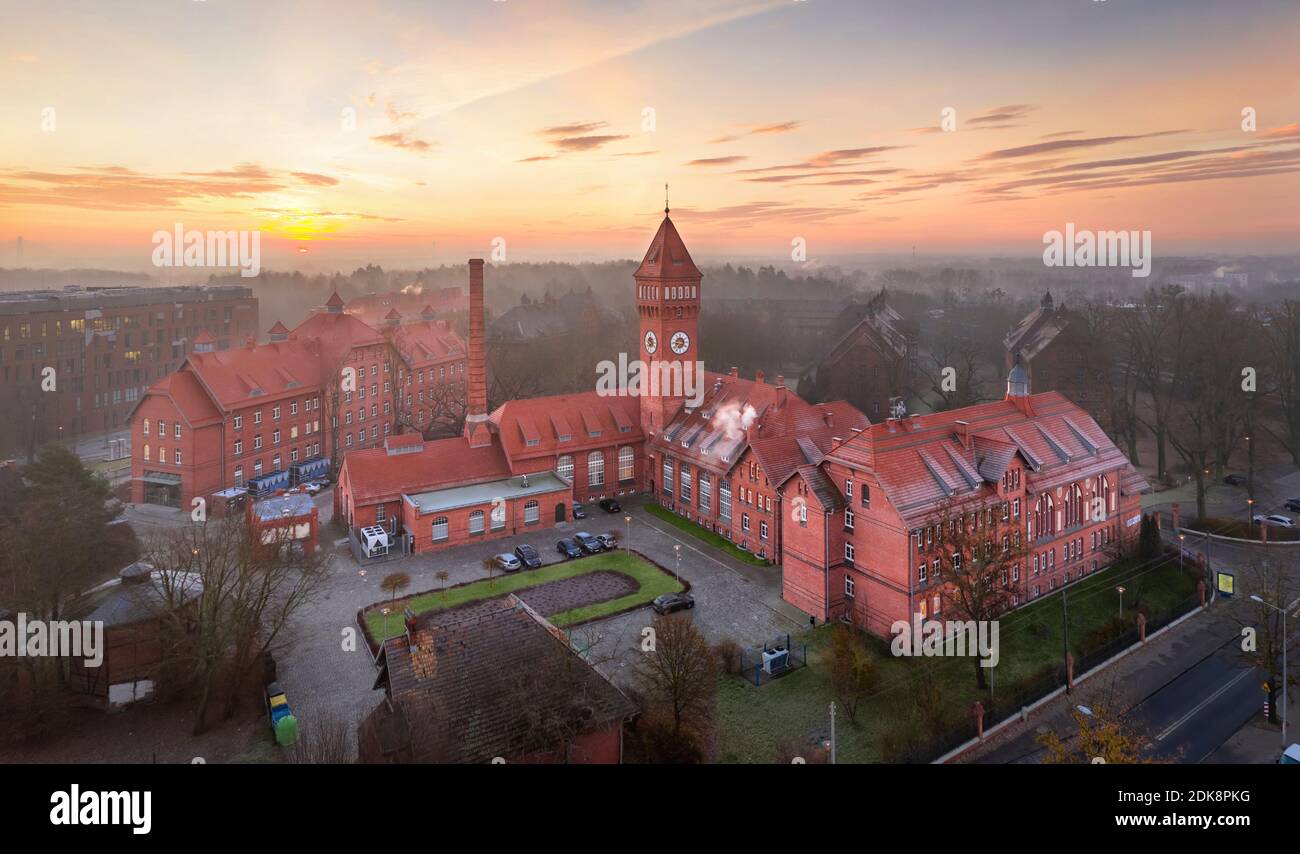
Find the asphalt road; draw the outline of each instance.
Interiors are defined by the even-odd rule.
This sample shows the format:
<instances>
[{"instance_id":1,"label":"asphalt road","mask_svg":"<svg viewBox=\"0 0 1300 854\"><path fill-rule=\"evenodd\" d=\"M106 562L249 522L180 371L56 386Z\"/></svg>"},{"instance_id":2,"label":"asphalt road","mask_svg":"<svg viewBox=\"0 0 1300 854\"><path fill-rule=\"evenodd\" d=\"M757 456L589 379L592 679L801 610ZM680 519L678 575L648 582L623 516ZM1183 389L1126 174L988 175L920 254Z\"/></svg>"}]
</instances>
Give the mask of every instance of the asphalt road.
<instances>
[{"instance_id":1,"label":"asphalt road","mask_svg":"<svg viewBox=\"0 0 1300 854\"><path fill-rule=\"evenodd\" d=\"M1128 714L1129 723L1152 739L1152 753L1161 759L1184 763L1201 763L1233 735L1253 716L1261 713L1263 698L1261 687L1264 678L1257 669L1244 662L1239 652L1239 636L1230 636L1217 650L1134 706Z\"/></svg>"}]
</instances>

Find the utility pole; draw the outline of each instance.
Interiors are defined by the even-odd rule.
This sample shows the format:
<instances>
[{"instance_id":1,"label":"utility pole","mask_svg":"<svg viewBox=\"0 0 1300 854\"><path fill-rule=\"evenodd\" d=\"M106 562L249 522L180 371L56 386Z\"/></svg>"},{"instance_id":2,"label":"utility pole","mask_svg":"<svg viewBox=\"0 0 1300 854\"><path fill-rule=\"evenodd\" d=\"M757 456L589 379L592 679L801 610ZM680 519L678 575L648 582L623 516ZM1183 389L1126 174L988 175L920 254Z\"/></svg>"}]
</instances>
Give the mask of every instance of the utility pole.
<instances>
[{"instance_id":1,"label":"utility pole","mask_svg":"<svg viewBox=\"0 0 1300 854\"><path fill-rule=\"evenodd\" d=\"M835 725L836 709L835 702L832 701L829 708L830 712L830 764L836 764L836 736Z\"/></svg>"},{"instance_id":2,"label":"utility pole","mask_svg":"<svg viewBox=\"0 0 1300 854\"><path fill-rule=\"evenodd\" d=\"M1068 664L1069 649L1068 630L1068 613L1067 592L1067 588L1062 588L1063 628L1063 663ZM1066 692L1070 694L1070 683L1067 678Z\"/></svg>"}]
</instances>

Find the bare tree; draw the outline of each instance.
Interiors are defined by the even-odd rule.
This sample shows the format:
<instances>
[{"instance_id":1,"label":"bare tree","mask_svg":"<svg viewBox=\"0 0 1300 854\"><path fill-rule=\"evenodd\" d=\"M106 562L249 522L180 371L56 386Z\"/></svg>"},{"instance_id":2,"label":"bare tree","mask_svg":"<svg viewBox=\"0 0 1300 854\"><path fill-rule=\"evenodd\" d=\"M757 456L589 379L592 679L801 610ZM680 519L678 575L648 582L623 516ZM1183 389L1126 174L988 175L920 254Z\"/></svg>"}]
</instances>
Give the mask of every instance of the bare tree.
<instances>
[{"instance_id":1,"label":"bare tree","mask_svg":"<svg viewBox=\"0 0 1300 854\"><path fill-rule=\"evenodd\" d=\"M286 527L268 530L265 539L253 537L242 515L235 515L206 523L161 531L148 546L147 559L157 571L158 613L173 661L195 692L194 733L206 730L210 703L218 689L227 689L225 715L233 714L241 686L261 671L262 663L283 633L293 614L313 598L325 576L328 558L296 548Z\"/></svg>"},{"instance_id":2,"label":"bare tree","mask_svg":"<svg viewBox=\"0 0 1300 854\"><path fill-rule=\"evenodd\" d=\"M939 561L944 605L947 615L965 621L992 622L1011 610L1021 595L1021 583L1017 578L1025 553L1026 544L1021 541L1021 530L1013 520L1003 521L1004 509L1002 502L961 504L955 497L944 502L933 521L935 559ZM978 658L972 658L978 687L986 690L985 669Z\"/></svg>"},{"instance_id":3,"label":"bare tree","mask_svg":"<svg viewBox=\"0 0 1300 854\"><path fill-rule=\"evenodd\" d=\"M851 722L856 722L859 705L875 688L879 681L879 673L874 659L852 629L840 623L833 631L827 661L827 672L832 691Z\"/></svg>"},{"instance_id":4,"label":"bare tree","mask_svg":"<svg viewBox=\"0 0 1300 854\"><path fill-rule=\"evenodd\" d=\"M640 657L637 663L637 673L646 696L653 702L661 704L672 714L674 736L680 735L683 722L693 719L707 720L711 718L713 699L716 691L718 674L716 661L706 640L691 620L681 615L655 616L651 624L655 647Z\"/></svg>"},{"instance_id":5,"label":"bare tree","mask_svg":"<svg viewBox=\"0 0 1300 854\"><path fill-rule=\"evenodd\" d=\"M1285 562L1267 560L1256 551L1250 556L1242 581L1243 592L1261 598L1263 602L1250 600L1244 617L1238 617L1243 636L1242 657L1265 674L1268 687L1269 722L1279 724L1278 707L1282 686L1282 665L1284 650L1292 660L1300 651L1300 613L1296 610L1300 602L1300 589L1290 580ZM1300 681L1296 676L1288 674L1290 685L1299 685Z\"/></svg>"}]
</instances>

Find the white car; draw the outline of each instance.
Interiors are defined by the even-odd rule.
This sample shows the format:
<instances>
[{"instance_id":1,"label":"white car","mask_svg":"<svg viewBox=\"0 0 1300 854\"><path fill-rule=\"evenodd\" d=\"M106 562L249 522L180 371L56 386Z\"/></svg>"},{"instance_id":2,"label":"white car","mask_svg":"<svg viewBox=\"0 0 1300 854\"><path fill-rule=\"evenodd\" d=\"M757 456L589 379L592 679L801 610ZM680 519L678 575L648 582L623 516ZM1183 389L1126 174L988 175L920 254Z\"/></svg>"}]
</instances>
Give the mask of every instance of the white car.
<instances>
[{"instance_id":1,"label":"white car","mask_svg":"<svg viewBox=\"0 0 1300 854\"><path fill-rule=\"evenodd\" d=\"M1253 522L1258 525L1266 525L1289 528L1294 527L1294 520L1286 516L1276 514L1270 515L1256 514L1253 518Z\"/></svg>"},{"instance_id":2,"label":"white car","mask_svg":"<svg viewBox=\"0 0 1300 854\"><path fill-rule=\"evenodd\" d=\"M319 481L311 481L301 484L302 489L309 495L314 496L321 492L325 488L325 484Z\"/></svg>"},{"instance_id":3,"label":"white car","mask_svg":"<svg viewBox=\"0 0 1300 854\"><path fill-rule=\"evenodd\" d=\"M500 569L507 572L512 572L521 569L522 565L520 561L515 555L508 553L503 553L495 556L493 560Z\"/></svg>"}]
</instances>

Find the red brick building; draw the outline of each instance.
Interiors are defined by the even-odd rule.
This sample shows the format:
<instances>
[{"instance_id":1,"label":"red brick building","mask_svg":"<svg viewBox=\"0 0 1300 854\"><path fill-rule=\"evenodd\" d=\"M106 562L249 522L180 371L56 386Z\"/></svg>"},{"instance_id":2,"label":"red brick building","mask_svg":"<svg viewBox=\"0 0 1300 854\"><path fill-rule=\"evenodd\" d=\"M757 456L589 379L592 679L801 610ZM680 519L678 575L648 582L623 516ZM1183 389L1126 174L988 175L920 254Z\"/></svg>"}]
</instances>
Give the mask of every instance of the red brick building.
<instances>
[{"instance_id":1,"label":"red brick building","mask_svg":"<svg viewBox=\"0 0 1300 854\"><path fill-rule=\"evenodd\" d=\"M344 310L348 314L355 316L367 325L376 328L382 326L390 312L395 311L406 318L427 313L442 319L467 311L469 307L467 294L463 288L426 289L414 284L394 292L365 294L347 301Z\"/></svg>"},{"instance_id":2,"label":"red brick building","mask_svg":"<svg viewBox=\"0 0 1300 854\"><path fill-rule=\"evenodd\" d=\"M786 504L796 509L783 538L783 597L821 620L845 617L864 629L887 636L892 622L943 613L946 585L941 573L945 525L964 524L985 547L1024 555L1004 582L1023 592L1015 602L1024 603L1104 567L1139 536L1140 494L1150 487L1086 412L1055 391L1031 395L1022 369L1011 372L1005 400L946 412L889 419L836 444L819 466L802 466L780 487Z\"/></svg>"},{"instance_id":3,"label":"red brick building","mask_svg":"<svg viewBox=\"0 0 1300 854\"><path fill-rule=\"evenodd\" d=\"M24 416L13 419L9 433L0 430L0 444L22 452L49 441L75 438L121 428L148 387L175 370L192 351L199 334L208 335L217 351L239 346L257 334L258 306L250 288L230 286L200 287L70 287L57 291L29 291L0 294L0 411ZM42 385L46 368L53 368L54 390Z\"/></svg>"},{"instance_id":4,"label":"red brick building","mask_svg":"<svg viewBox=\"0 0 1300 854\"><path fill-rule=\"evenodd\" d=\"M1039 391L1057 391L1084 408L1106 428L1111 423L1113 396L1111 355L1092 333L1087 318L1063 305L1056 306L1050 292L1045 292L1038 308L1031 312L1005 336L1006 366L1009 371L1018 363L1023 365L1033 388Z\"/></svg>"},{"instance_id":5,"label":"red brick building","mask_svg":"<svg viewBox=\"0 0 1300 854\"><path fill-rule=\"evenodd\" d=\"M247 519L253 542L265 548L273 549L296 546L308 555L315 554L319 546L319 511L314 501L305 492L297 491L290 493L283 493L247 504Z\"/></svg>"},{"instance_id":6,"label":"red brick building","mask_svg":"<svg viewBox=\"0 0 1300 854\"><path fill-rule=\"evenodd\" d=\"M381 447L356 451L345 458L335 495L335 514L354 530L380 524L418 553L437 550L483 538L505 537L536 526L548 527L570 518L572 503L641 491L646 468L645 438L639 426L639 400L628 396L606 396L593 392L510 401L490 413L487 409L483 314L483 261L470 260L471 336L468 357L468 411L462 436L428 441L401 436L385 442Z\"/></svg>"},{"instance_id":7,"label":"red brick building","mask_svg":"<svg viewBox=\"0 0 1300 854\"><path fill-rule=\"evenodd\" d=\"M434 386L465 375L467 360L463 342L450 327L426 314L416 323L405 324L394 314L381 332L342 312L343 301L334 293L324 310L313 313L292 332L279 321L271 328L269 343L219 350L211 337L201 333L176 372L153 384L131 412L132 454L132 502L191 508L194 497L206 498L246 485L265 492L329 472L344 454L355 449L379 447L396 430L399 388L412 403L400 400L415 420L431 418L421 404Z\"/></svg>"},{"instance_id":8,"label":"red brick building","mask_svg":"<svg viewBox=\"0 0 1300 854\"><path fill-rule=\"evenodd\" d=\"M882 290L864 305L850 306L844 313L850 317L861 316L849 329L838 337L820 361L801 378L798 389L810 400L845 400L874 420L881 420L889 414L891 401L897 398L906 398L913 392L916 379L916 328L889 305L886 291Z\"/></svg>"},{"instance_id":9,"label":"red brick building","mask_svg":"<svg viewBox=\"0 0 1300 854\"><path fill-rule=\"evenodd\" d=\"M845 400L810 405L783 382L703 371L697 363L701 274L667 215L633 277L640 329L637 358L647 364L668 361L684 384L665 384L628 396L593 392L511 401L488 414L484 370L482 261L470 261L469 411L463 436L413 446L399 441L348 456L340 477L336 510L354 529L380 523L409 538L420 552L564 521L569 503L646 490L657 503L783 566L783 598L822 621L842 617L882 635L894 621L943 611L944 581L935 577L935 528L946 514L961 515L990 543L1025 550L1014 580L1029 600L1103 567L1138 533L1139 493L1149 488L1087 412L1056 391L1031 396L1024 368L1012 369L1005 400L932 415L897 417L875 424Z\"/></svg>"},{"instance_id":10,"label":"red brick building","mask_svg":"<svg viewBox=\"0 0 1300 854\"><path fill-rule=\"evenodd\" d=\"M384 690L386 699L363 721L358 733L359 759L368 763L447 763L472 764L502 761L513 764L616 764L622 761L623 725L637 714L636 705L574 650L567 636L513 595L503 600L410 618L404 634L384 641L376 662L380 670L374 688Z\"/></svg>"}]
</instances>

